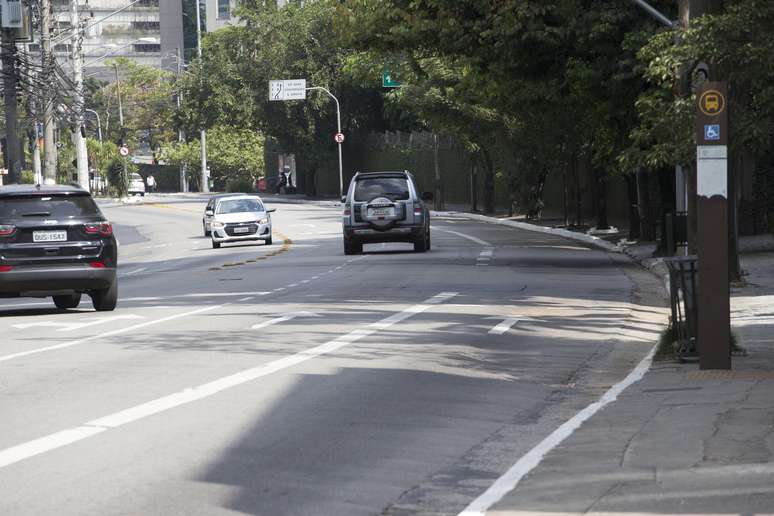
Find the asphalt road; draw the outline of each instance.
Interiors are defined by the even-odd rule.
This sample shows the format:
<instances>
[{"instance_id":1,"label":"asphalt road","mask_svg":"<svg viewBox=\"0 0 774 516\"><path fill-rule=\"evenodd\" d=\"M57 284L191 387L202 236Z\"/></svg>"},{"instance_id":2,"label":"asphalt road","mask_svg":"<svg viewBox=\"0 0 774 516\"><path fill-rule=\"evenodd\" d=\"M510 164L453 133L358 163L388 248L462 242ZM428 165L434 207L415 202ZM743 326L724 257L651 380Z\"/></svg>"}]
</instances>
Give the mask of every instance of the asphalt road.
<instances>
[{"instance_id":1,"label":"asphalt road","mask_svg":"<svg viewBox=\"0 0 774 516\"><path fill-rule=\"evenodd\" d=\"M105 207L120 241L120 304L115 312L95 313L86 297L78 310L57 311L49 299L0 299L0 514L115 515L223 514L300 515L455 514L462 510L525 452L630 371L651 348L657 328L645 321L650 310L639 291L650 280L626 260L561 238L449 216L433 218L432 252L416 255L407 244L367 245L365 255L343 256L339 208L312 204L276 204L274 245L229 245L215 251L200 230L204 199L150 197L143 204Z\"/></svg>"}]
</instances>

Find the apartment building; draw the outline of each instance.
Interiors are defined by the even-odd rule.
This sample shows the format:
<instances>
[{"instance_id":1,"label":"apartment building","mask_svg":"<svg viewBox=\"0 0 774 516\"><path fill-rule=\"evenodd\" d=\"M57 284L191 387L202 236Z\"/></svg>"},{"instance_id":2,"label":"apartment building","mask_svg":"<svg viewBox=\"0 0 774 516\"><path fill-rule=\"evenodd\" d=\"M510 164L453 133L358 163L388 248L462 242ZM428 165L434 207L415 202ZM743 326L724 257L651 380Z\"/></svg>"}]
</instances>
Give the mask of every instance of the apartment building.
<instances>
[{"instance_id":1,"label":"apartment building","mask_svg":"<svg viewBox=\"0 0 774 516\"><path fill-rule=\"evenodd\" d=\"M114 77L107 65L116 57L128 58L138 63L158 67L173 71L177 69L177 52L183 48L182 0L139 0L127 8L133 0L91 0L79 6L79 15L88 27L82 46L84 59L84 75L110 81ZM69 67L71 44L70 36L72 27L69 0L53 0L54 22L52 38L54 52L62 64ZM35 51L37 45L33 44L30 49Z\"/></svg>"},{"instance_id":2,"label":"apartment building","mask_svg":"<svg viewBox=\"0 0 774 516\"><path fill-rule=\"evenodd\" d=\"M240 0L205 0L206 4L206 32L212 32L230 25L235 25L239 23L238 19L234 14L234 9ZM287 2L287 0L277 0L277 5L282 8Z\"/></svg>"}]
</instances>

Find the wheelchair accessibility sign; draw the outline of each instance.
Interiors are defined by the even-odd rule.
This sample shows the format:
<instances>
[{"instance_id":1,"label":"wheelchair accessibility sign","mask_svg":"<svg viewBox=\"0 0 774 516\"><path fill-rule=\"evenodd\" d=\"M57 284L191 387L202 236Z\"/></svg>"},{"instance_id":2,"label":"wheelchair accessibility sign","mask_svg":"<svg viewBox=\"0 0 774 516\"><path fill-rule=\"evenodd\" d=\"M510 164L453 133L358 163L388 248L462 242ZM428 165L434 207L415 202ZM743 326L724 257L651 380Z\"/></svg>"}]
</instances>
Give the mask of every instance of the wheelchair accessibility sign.
<instances>
[{"instance_id":1,"label":"wheelchair accessibility sign","mask_svg":"<svg viewBox=\"0 0 774 516\"><path fill-rule=\"evenodd\" d=\"M720 140L720 124L711 124L709 125L704 125L704 139L707 141L716 141Z\"/></svg>"}]
</instances>

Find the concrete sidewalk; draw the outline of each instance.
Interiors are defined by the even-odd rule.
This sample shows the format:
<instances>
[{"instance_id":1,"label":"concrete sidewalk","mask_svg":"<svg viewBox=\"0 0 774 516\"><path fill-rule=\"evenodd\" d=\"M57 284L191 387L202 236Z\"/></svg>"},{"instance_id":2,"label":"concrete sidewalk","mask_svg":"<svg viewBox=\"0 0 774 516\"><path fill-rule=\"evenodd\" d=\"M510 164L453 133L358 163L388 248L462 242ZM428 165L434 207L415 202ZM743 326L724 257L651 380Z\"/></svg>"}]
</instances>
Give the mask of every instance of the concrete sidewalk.
<instances>
[{"instance_id":1,"label":"concrete sidewalk","mask_svg":"<svg viewBox=\"0 0 774 516\"><path fill-rule=\"evenodd\" d=\"M748 350L747 356L733 358L733 371L698 371L698 365L656 361L642 380L629 387L619 398L596 414L551 452L500 501L487 511L488 515L564 514L774 514L774 252L769 251L771 236L750 239L743 244L742 267L747 272L746 285L732 289L732 326L740 345Z\"/></svg>"}]
</instances>

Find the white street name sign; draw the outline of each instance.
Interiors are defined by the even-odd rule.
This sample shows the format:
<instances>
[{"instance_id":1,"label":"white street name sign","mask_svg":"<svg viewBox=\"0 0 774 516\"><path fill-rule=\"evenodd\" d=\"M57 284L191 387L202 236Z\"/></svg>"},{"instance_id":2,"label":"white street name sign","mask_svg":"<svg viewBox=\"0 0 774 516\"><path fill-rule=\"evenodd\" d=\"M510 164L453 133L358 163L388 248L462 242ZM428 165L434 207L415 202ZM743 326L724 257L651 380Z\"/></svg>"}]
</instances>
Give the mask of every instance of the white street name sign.
<instances>
[{"instance_id":1,"label":"white street name sign","mask_svg":"<svg viewBox=\"0 0 774 516\"><path fill-rule=\"evenodd\" d=\"M275 101L298 100L306 100L306 79L295 79L293 80L275 80L269 81L269 101Z\"/></svg>"}]
</instances>

